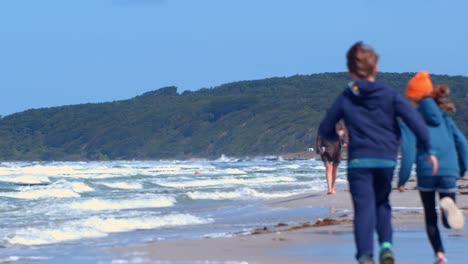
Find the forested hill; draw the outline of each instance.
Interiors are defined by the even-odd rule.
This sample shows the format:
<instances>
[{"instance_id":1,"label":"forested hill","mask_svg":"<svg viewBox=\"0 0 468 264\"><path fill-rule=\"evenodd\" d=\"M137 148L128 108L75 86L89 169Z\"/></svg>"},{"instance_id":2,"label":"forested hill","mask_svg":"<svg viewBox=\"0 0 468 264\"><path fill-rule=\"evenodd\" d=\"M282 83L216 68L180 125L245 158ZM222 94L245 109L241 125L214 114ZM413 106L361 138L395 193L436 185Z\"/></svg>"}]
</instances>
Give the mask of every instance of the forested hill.
<instances>
[{"instance_id":1,"label":"forested hill","mask_svg":"<svg viewBox=\"0 0 468 264\"><path fill-rule=\"evenodd\" d=\"M276 155L301 151L314 144L317 127L327 108L335 97L343 90L349 80L346 73L324 73L318 74L235 82L208 89L178 93L176 87L166 87L126 100L103 103L85 104L29 110L4 117L0 122L0 160L65 160L164 159L213 158L224 154L230 156ZM432 75L433 82L448 84L452 91L452 98L459 109L453 117L464 133L468 135L468 77ZM378 77L402 92L413 73L381 73Z\"/></svg>"}]
</instances>

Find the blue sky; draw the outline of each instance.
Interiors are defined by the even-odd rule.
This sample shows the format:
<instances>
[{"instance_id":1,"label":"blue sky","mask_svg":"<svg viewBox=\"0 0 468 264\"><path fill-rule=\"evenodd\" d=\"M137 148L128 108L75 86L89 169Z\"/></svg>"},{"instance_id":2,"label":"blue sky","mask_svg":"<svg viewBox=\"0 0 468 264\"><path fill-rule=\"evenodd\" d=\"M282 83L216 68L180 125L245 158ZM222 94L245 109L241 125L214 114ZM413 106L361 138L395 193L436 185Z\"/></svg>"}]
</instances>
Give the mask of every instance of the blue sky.
<instances>
[{"instance_id":1,"label":"blue sky","mask_svg":"<svg viewBox=\"0 0 468 264\"><path fill-rule=\"evenodd\" d=\"M404 0L385 1L375 0L158 0L1 0L0 7L0 114L6 115L32 108L36 108L127 99L166 86L177 86L179 92L217 86L228 82L305 74L346 71L345 52L355 41L362 40L373 47L381 56L379 69L384 72L413 72L425 69L435 74L460 75L468 76L468 1Z\"/></svg>"}]
</instances>

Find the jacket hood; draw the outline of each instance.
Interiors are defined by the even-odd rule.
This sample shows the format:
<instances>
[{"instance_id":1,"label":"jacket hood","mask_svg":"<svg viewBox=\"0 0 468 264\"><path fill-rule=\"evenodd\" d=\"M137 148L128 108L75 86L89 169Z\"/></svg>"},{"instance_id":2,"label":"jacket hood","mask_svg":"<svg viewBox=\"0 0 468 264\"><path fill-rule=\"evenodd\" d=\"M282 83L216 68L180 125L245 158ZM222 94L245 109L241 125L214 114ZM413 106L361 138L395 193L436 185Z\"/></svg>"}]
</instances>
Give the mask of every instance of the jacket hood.
<instances>
[{"instance_id":1,"label":"jacket hood","mask_svg":"<svg viewBox=\"0 0 468 264\"><path fill-rule=\"evenodd\" d=\"M345 91L345 96L349 96L350 100L355 102L359 104L366 109L371 110L378 108L380 103L379 94L385 90L381 88L385 87L381 83L361 80L359 80L348 83L348 87Z\"/></svg>"},{"instance_id":2,"label":"jacket hood","mask_svg":"<svg viewBox=\"0 0 468 264\"><path fill-rule=\"evenodd\" d=\"M381 86L379 82L375 82L363 80L357 80L348 83L348 88L351 93L355 96L359 97L364 96L366 96L375 92L378 91Z\"/></svg>"},{"instance_id":3,"label":"jacket hood","mask_svg":"<svg viewBox=\"0 0 468 264\"><path fill-rule=\"evenodd\" d=\"M442 121L442 117L443 119L442 113L439 107L432 98L426 98L419 103L418 109L427 124L431 126L439 126Z\"/></svg>"}]
</instances>

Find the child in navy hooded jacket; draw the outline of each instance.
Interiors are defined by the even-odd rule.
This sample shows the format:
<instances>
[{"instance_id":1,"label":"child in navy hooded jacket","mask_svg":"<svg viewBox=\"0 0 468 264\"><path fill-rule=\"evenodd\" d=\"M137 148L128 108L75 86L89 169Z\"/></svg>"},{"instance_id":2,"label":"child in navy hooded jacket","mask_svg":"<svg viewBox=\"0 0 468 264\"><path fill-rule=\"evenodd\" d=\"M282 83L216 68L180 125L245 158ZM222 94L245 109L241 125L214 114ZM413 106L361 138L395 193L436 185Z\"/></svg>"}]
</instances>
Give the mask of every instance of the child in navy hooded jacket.
<instances>
[{"instance_id":1,"label":"child in navy hooded jacket","mask_svg":"<svg viewBox=\"0 0 468 264\"><path fill-rule=\"evenodd\" d=\"M468 145L465 137L446 112L455 112L455 107L448 98L449 88L443 85L438 85L433 88L428 72L422 71L414 76L408 84L406 95L410 101L417 105L417 109L423 118L430 132L431 143L439 162L439 168L436 176L432 175L430 166L425 161L420 149L416 147L414 136L403 121L401 125L402 133L402 159L398 184L400 191L404 191L404 185L410 175L413 163L417 165L416 171L418 188L424 208L426 231L436 257L436 263L446 263L445 255L437 222L436 200L435 195L439 193L439 204L442 209L442 222L447 228L463 229L464 221L463 213L454 204L457 189L456 182L458 177L463 177L467 167L468 159Z\"/></svg>"},{"instance_id":2,"label":"child in navy hooded jacket","mask_svg":"<svg viewBox=\"0 0 468 264\"><path fill-rule=\"evenodd\" d=\"M402 118L417 137L421 151L426 153L434 167L437 171L437 160L434 156L429 154L431 148L428 131L421 117L413 107L393 89L382 82L376 80L378 55L369 47L358 41L347 51L347 65L352 81L338 97L328 111L319 128L320 135L326 139L337 138L334 125L342 118L348 130L349 139L348 148L348 162L347 175L354 208L354 233L357 250L356 257L360 263L373 263L373 236L376 229L379 238L381 263L394 263L392 244L391 206L389 202L389 195L392 188L391 183L396 162L400 136L398 117Z\"/></svg>"}]
</instances>

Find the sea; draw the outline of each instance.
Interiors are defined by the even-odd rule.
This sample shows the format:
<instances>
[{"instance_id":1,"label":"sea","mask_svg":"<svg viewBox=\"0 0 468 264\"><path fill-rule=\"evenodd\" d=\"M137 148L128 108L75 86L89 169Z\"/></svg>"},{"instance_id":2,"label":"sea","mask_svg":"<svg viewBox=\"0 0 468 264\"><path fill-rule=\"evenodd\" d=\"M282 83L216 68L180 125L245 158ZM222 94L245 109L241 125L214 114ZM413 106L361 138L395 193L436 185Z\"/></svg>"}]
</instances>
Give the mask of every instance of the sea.
<instances>
[{"instance_id":1,"label":"sea","mask_svg":"<svg viewBox=\"0 0 468 264\"><path fill-rule=\"evenodd\" d=\"M223 156L215 160L186 160L78 162L0 162L0 263L132 263L129 259L109 250L110 248L141 244L153 241L177 239L196 239L210 237L227 237L250 232L255 228L283 223L293 223L312 220L328 213L327 208L312 208L308 210L289 208L272 208L264 205L266 200L309 192L326 190L325 169L321 160L285 160L280 156L271 156L239 159ZM344 161L339 168L337 187L346 185Z\"/></svg>"}]
</instances>

